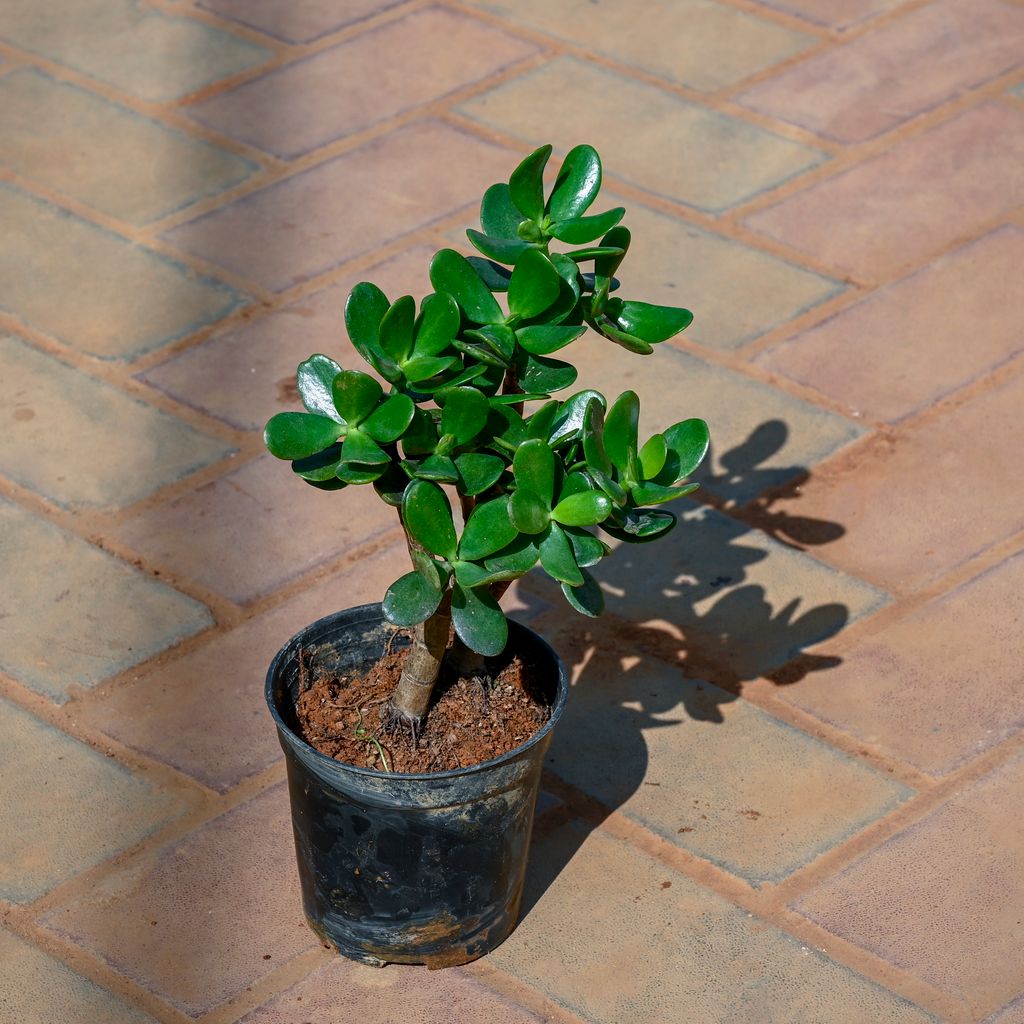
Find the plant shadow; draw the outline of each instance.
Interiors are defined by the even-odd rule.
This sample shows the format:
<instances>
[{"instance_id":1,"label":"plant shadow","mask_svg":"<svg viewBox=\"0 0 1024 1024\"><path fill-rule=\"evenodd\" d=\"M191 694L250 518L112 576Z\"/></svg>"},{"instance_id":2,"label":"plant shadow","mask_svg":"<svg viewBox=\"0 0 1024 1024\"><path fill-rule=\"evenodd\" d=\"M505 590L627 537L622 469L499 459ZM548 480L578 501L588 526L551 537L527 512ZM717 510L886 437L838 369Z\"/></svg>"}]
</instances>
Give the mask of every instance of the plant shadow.
<instances>
[{"instance_id":1,"label":"plant shadow","mask_svg":"<svg viewBox=\"0 0 1024 1024\"><path fill-rule=\"evenodd\" d=\"M544 609L564 600L558 590L541 577L534 581L536 628L553 623L551 639L565 661L574 666L572 695L547 756L543 787L563 801L562 811L539 819L538 836L573 815L585 825L573 841L554 844L542 857L531 857L523 905L524 919L589 834L643 787L661 784L647 778L653 744L665 755L661 734L687 722L724 724L723 708L741 696L744 684L765 677L782 686L841 664L839 656L807 649L837 635L852 617L848 606L835 600L807 607L802 591L821 567L804 553L807 548L831 542L845 534L842 524L798 516L774 507L780 499L796 499L811 473L803 466L772 464L788 437L787 425L774 419L758 426L745 441L713 460L710 453L700 476L702 503L679 501L672 506L681 520L670 536L652 544L622 545L594 570L607 596L605 616L567 626L565 615L545 616ZM525 588L519 593L530 615L530 597Z\"/></svg>"}]
</instances>

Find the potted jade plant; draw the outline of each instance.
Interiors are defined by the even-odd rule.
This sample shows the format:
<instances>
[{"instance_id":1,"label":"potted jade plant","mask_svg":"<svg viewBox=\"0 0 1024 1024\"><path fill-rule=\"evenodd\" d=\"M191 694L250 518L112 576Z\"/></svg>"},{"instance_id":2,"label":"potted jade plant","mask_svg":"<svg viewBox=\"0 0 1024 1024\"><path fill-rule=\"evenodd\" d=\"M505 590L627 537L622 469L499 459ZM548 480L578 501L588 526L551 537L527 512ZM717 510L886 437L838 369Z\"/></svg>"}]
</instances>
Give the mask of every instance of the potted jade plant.
<instances>
[{"instance_id":1,"label":"potted jade plant","mask_svg":"<svg viewBox=\"0 0 1024 1024\"><path fill-rule=\"evenodd\" d=\"M594 529L618 542L647 542L665 536L677 520L662 505L697 488L685 481L706 454L709 430L701 419L685 419L641 442L638 436L639 399L629 390L611 401L592 389L565 395L578 376L571 363L553 357L590 329L628 353L645 355L692 322L690 311L618 298L616 276L631 241L620 208L589 215L603 177L598 152L583 144L566 154L547 196L543 177L552 146L540 147L482 197L481 230L467 232L480 257L442 248L429 263L433 291L418 304L409 295L391 301L373 283L356 284L345 306L345 323L352 342L373 373L342 367L327 355L315 354L298 366L297 387L306 412L280 412L265 426L266 447L313 487L335 490L369 484L396 511L408 543L410 570L390 585L380 602L333 614L304 629L281 649L268 672L266 696L286 755L304 908L314 930L344 955L369 963L406 962L438 967L469 962L500 943L515 925L543 756L568 694L567 673L546 643L530 630L506 619L499 602L510 582L535 569L557 580L568 603L586 617L602 612L602 591L589 570L613 550Z\"/></svg>"}]
</instances>

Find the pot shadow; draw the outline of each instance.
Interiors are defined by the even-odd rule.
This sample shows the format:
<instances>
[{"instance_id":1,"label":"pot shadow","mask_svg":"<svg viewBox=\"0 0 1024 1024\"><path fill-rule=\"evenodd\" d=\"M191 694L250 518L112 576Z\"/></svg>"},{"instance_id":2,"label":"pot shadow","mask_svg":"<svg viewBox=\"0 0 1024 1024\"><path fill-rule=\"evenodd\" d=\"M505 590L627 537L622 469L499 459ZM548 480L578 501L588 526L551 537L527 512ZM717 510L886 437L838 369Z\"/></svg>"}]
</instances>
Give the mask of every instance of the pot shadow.
<instances>
[{"instance_id":1,"label":"pot shadow","mask_svg":"<svg viewBox=\"0 0 1024 1024\"><path fill-rule=\"evenodd\" d=\"M550 622L549 639L573 670L572 694L547 756L543 788L560 799L564 807L537 820L539 837L573 817L585 824L583 830L563 829L576 838L549 845L529 863L522 914L524 919L592 830L642 788L662 784L647 778L653 746L659 759L672 760L667 744L686 742L667 733L691 723L723 724L723 708L740 697L745 683L765 677L782 686L841 664L840 657L806 649L837 635L850 620L850 608L836 601L806 608L800 585L815 568L804 549L833 541L846 532L841 524L798 516L774 507L779 500L796 498L811 475L805 467L765 465L785 444L789 430L777 419L760 425L744 442L722 455L701 474L702 502L678 501L672 506L681 520L670 536L652 544L622 545L593 571L606 593L606 612L601 618L568 623L564 614L546 616L542 606L562 603L562 595L544 576L530 581L540 602L531 625L542 630ZM530 598L524 587L520 594L530 614Z\"/></svg>"}]
</instances>

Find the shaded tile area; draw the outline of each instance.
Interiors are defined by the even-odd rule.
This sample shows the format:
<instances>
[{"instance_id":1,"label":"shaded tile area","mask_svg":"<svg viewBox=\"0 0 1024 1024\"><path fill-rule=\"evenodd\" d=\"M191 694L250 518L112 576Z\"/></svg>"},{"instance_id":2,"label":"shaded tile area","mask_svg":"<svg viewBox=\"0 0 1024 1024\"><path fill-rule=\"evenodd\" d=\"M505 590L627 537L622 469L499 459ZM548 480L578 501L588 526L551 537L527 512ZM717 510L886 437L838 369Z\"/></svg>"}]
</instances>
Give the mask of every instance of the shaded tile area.
<instances>
[{"instance_id":1,"label":"shaded tile area","mask_svg":"<svg viewBox=\"0 0 1024 1024\"><path fill-rule=\"evenodd\" d=\"M600 139L603 164L624 180L705 211L721 212L818 164L825 157L820 151L791 141L739 120L709 111L658 88L569 57L562 57L460 105L459 111L479 122L540 145L552 138L566 140L566 149L581 139ZM544 110L543 138L538 135L537 111ZM594 95L602 98L600 105L593 102Z\"/></svg>"},{"instance_id":2,"label":"shaded tile area","mask_svg":"<svg viewBox=\"0 0 1024 1024\"><path fill-rule=\"evenodd\" d=\"M242 429L259 429L276 413L301 407L294 386L297 365L315 352L324 352L345 368L374 373L349 342L344 322L344 305L351 290L359 281L373 281L392 299L410 293L419 298L433 291L427 273L434 246L414 246L384 262L345 277L342 281L229 331L221 332L141 375L142 379L182 402Z\"/></svg>"},{"instance_id":3,"label":"shaded tile area","mask_svg":"<svg viewBox=\"0 0 1024 1024\"><path fill-rule=\"evenodd\" d=\"M794 908L835 933L963 1001L971 1013L981 1016L1001 1006L1024 990L1024 939L1020 879L1024 870L1024 836L1019 809L1024 799L1024 756L1018 753L1014 758L798 901Z\"/></svg>"},{"instance_id":4,"label":"shaded tile area","mask_svg":"<svg viewBox=\"0 0 1024 1024\"><path fill-rule=\"evenodd\" d=\"M701 91L715 91L799 53L816 42L813 37L708 0L648 0L641 15L628 5L603 5L597 13L589 0L564 0L556 5L540 0L474 0L480 6L633 67Z\"/></svg>"},{"instance_id":5,"label":"shaded tile area","mask_svg":"<svg viewBox=\"0 0 1024 1024\"><path fill-rule=\"evenodd\" d=\"M42 918L46 926L92 953L187 1013L198 1016L235 995L279 965L320 943L303 919L296 871L286 787L283 783L104 879L84 895Z\"/></svg>"},{"instance_id":6,"label":"shaded tile area","mask_svg":"<svg viewBox=\"0 0 1024 1024\"><path fill-rule=\"evenodd\" d=\"M893 421L924 409L931 403L986 373L1024 349L1020 324L1024 316L1024 294L1019 286L1018 269L1024 260L1024 230L1008 225L937 260L911 276L872 293L868 298L760 356L757 362L813 388L871 418Z\"/></svg>"},{"instance_id":7,"label":"shaded tile area","mask_svg":"<svg viewBox=\"0 0 1024 1024\"><path fill-rule=\"evenodd\" d=\"M688 673L730 686L765 675L802 654L806 649L838 634L847 624L882 608L890 599L884 591L835 569L813 557L715 511L683 500L672 505L679 521L673 532L655 544L618 545L613 555L593 570L605 590L608 611L630 621L670 633L682 642ZM842 523L821 522L818 527L842 533ZM828 667L829 659L824 657L820 667Z\"/></svg>"},{"instance_id":8,"label":"shaded tile area","mask_svg":"<svg viewBox=\"0 0 1024 1024\"><path fill-rule=\"evenodd\" d=\"M371 486L353 487L340 494L311 487L293 473L289 464L267 454L213 482L141 515L114 530L119 539L151 561L240 603L250 602L277 589L358 544L398 526L397 514L383 504Z\"/></svg>"},{"instance_id":9,"label":"shaded tile area","mask_svg":"<svg viewBox=\"0 0 1024 1024\"><path fill-rule=\"evenodd\" d=\"M102 382L88 376L8 335L0 338L0 361L10 408L0 440L0 473L62 506L112 507L126 505L232 452L228 445L191 427L171 415L151 407Z\"/></svg>"},{"instance_id":10,"label":"shaded tile area","mask_svg":"<svg viewBox=\"0 0 1024 1024\"><path fill-rule=\"evenodd\" d=\"M206 142L192 138L85 91L57 81L36 69L26 68L0 78L0 160L13 171L131 224L145 224L239 183L257 170L257 165Z\"/></svg>"},{"instance_id":11,"label":"shaded tile area","mask_svg":"<svg viewBox=\"0 0 1024 1024\"><path fill-rule=\"evenodd\" d=\"M628 211L624 221L632 233L629 254L619 274L622 295L637 300L693 308L696 318L685 334L686 340L717 349L735 349L843 291L841 283L790 264L768 253L712 233L629 200L620 200L609 192L603 195L607 202L624 205ZM737 301L737 282L743 283L743 301Z\"/></svg>"},{"instance_id":12,"label":"shaded tile area","mask_svg":"<svg viewBox=\"0 0 1024 1024\"><path fill-rule=\"evenodd\" d=\"M702 417L708 422L714 449L693 478L714 494L743 505L766 489L800 478L807 470L862 434L863 430L853 422L737 372L707 363L666 343L647 356L624 353L620 347L591 333L572 345L571 359L582 371L572 390L595 388L612 400L628 388L641 395L641 440L687 417Z\"/></svg>"},{"instance_id":13,"label":"shaded tile area","mask_svg":"<svg viewBox=\"0 0 1024 1024\"><path fill-rule=\"evenodd\" d=\"M964 91L1009 71L1020 61L1024 42L1024 10L1000 0L977 0L966 6L956 0L942 0L910 12L840 47L804 61L773 77L761 81L735 98L741 104L842 142L859 142L886 131Z\"/></svg>"},{"instance_id":14,"label":"shaded tile area","mask_svg":"<svg viewBox=\"0 0 1024 1024\"><path fill-rule=\"evenodd\" d=\"M757 2L769 8L801 17L814 24L835 29L846 29L901 5L906 0L757 0Z\"/></svg>"},{"instance_id":15,"label":"shaded tile area","mask_svg":"<svg viewBox=\"0 0 1024 1024\"><path fill-rule=\"evenodd\" d=\"M304 980L242 1018L239 1024L308 1024L335 1019L340 1006L349 1020L384 1021L406 1021L410 1024L449 1024L453 1022L492 1021L513 1024L543 1024L543 1019L486 988L467 972L457 968L432 972L422 968L382 971L337 957L317 969Z\"/></svg>"},{"instance_id":16,"label":"shaded tile area","mask_svg":"<svg viewBox=\"0 0 1024 1024\"><path fill-rule=\"evenodd\" d=\"M200 5L218 14L264 32L280 40L291 43L306 43L398 5L402 0L348 0L342 5L333 0L291 0L285 5L276 0L205 0Z\"/></svg>"},{"instance_id":17,"label":"shaded tile area","mask_svg":"<svg viewBox=\"0 0 1024 1024\"><path fill-rule=\"evenodd\" d=\"M67 699L71 686L90 687L214 624L206 607L59 528L5 501L0 501L0 568L7 584L0 599L0 669L30 688L60 703Z\"/></svg>"},{"instance_id":18,"label":"shaded tile area","mask_svg":"<svg viewBox=\"0 0 1024 1024\"><path fill-rule=\"evenodd\" d=\"M16 771L0 772L0 897L18 903L31 901L66 880L133 845L184 811L180 801L154 789L149 783L88 746L43 723L16 706L0 698L0 747L8 764L18 766Z\"/></svg>"},{"instance_id":19,"label":"shaded tile area","mask_svg":"<svg viewBox=\"0 0 1024 1024\"><path fill-rule=\"evenodd\" d=\"M427 103L488 75L535 52L536 47L462 15L430 7L373 30L190 108L190 114L202 123L282 157L291 159L326 143L361 130L415 106ZM381 54L400 54L402 59L381 61Z\"/></svg>"},{"instance_id":20,"label":"shaded tile area","mask_svg":"<svg viewBox=\"0 0 1024 1024\"><path fill-rule=\"evenodd\" d=\"M152 101L171 100L185 96L210 83L245 70L271 58L273 51L189 18L172 16L128 0L62 0L58 3L41 5L30 0L11 0L5 6L0 38L14 45L61 63L142 99Z\"/></svg>"},{"instance_id":21,"label":"shaded tile area","mask_svg":"<svg viewBox=\"0 0 1024 1024\"><path fill-rule=\"evenodd\" d=\"M1024 527L1024 507L1012 482L1019 479L1020 452L1017 422L1024 403L1024 377L1018 377L970 401L950 415L903 434L896 442L880 441L835 476L811 478L799 497L781 499L772 511L841 521L847 532L822 549L820 558L901 594L911 592Z\"/></svg>"},{"instance_id":22,"label":"shaded tile area","mask_svg":"<svg viewBox=\"0 0 1024 1024\"><path fill-rule=\"evenodd\" d=\"M877 156L748 217L744 223L831 266L875 279L894 273L935 253L950 242L975 232L988 221L1024 203L1024 113L996 103L985 103L933 128L899 142Z\"/></svg>"},{"instance_id":23,"label":"shaded tile area","mask_svg":"<svg viewBox=\"0 0 1024 1024\"><path fill-rule=\"evenodd\" d=\"M242 304L247 297L222 283L194 273L179 263L135 245L62 210L0 183L0 220L5 226L5 241L0 258L0 307L26 324L78 350L106 359L131 359L184 336L224 316Z\"/></svg>"},{"instance_id":24,"label":"shaded tile area","mask_svg":"<svg viewBox=\"0 0 1024 1024\"><path fill-rule=\"evenodd\" d=\"M1024 619L1024 554L1020 554L884 630L853 651L839 668L780 690L779 696L932 775L945 775L1024 727L1024 694L1019 681L1020 626Z\"/></svg>"},{"instance_id":25,"label":"shaded tile area","mask_svg":"<svg viewBox=\"0 0 1024 1024\"><path fill-rule=\"evenodd\" d=\"M526 915L514 934L490 957L498 966L543 991L588 1021L603 1024L642 1019L653 1024L679 1024L681 1007L692 1020L776 1024L862 1024L867 1020L889 1024L924 1024L933 1018L910 1004L743 911L622 842L597 830L588 836L570 825L535 845L527 878ZM566 927L566 921L578 920L586 908L586 928ZM610 964L629 964L629 970L609 970Z\"/></svg>"},{"instance_id":26,"label":"shaded tile area","mask_svg":"<svg viewBox=\"0 0 1024 1024\"><path fill-rule=\"evenodd\" d=\"M650 657L605 653L614 645L598 643L579 675L571 699L550 750L547 767L567 781L663 837L757 886L780 880L897 807L912 795L910 790L713 685L686 677L682 672Z\"/></svg>"},{"instance_id":27,"label":"shaded tile area","mask_svg":"<svg viewBox=\"0 0 1024 1024\"><path fill-rule=\"evenodd\" d=\"M170 242L273 290L282 291L424 225L475 199L495 180L507 178L512 153L441 123L428 120L397 130L334 159L271 186L167 233Z\"/></svg>"},{"instance_id":28,"label":"shaded tile area","mask_svg":"<svg viewBox=\"0 0 1024 1024\"><path fill-rule=\"evenodd\" d=\"M281 750L262 697L266 673L274 654L295 633L308 624L334 611L380 600L389 585L409 570L409 557L403 543L360 561L358 567L302 592L300 596L266 614L254 618L172 662L145 673L139 681L97 694L81 712L82 718L127 745L193 776L205 785L222 792L281 759Z\"/></svg>"},{"instance_id":29,"label":"shaded tile area","mask_svg":"<svg viewBox=\"0 0 1024 1024\"><path fill-rule=\"evenodd\" d=\"M98 986L13 934L0 931L0 1009L5 1015L4 1019L19 1024L95 1024L99 1021L109 1024L154 1024L153 1018L139 1010L131 1008Z\"/></svg>"},{"instance_id":30,"label":"shaded tile area","mask_svg":"<svg viewBox=\"0 0 1024 1024\"><path fill-rule=\"evenodd\" d=\"M1024 1024L1024 996L1022 996L1004 1009L986 1020L983 1024Z\"/></svg>"}]
</instances>

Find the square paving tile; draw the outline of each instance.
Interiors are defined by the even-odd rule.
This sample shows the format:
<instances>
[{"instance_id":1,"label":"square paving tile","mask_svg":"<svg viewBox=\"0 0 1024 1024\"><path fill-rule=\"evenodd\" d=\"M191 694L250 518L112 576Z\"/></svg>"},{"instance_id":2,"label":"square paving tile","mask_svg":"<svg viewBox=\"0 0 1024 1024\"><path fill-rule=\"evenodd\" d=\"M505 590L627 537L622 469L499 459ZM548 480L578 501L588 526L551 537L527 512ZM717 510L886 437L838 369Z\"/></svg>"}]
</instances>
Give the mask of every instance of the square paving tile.
<instances>
[{"instance_id":1,"label":"square paving tile","mask_svg":"<svg viewBox=\"0 0 1024 1024\"><path fill-rule=\"evenodd\" d=\"M8 583L0 600L0 669L30 688L60 703L67 699L71 686L90 687L214 624L206 607L74 536L16 506L0 500L0 568Z\"/></svg>"},{"instance_id":2,"label":"square paving tile","mask_svg":"<svg viewBox=\"0 0 1024 1024\"><path fill-rule=\"evenodd\" d=\"M193 428L168 413L156 409L45 354L11 336L0 337L0 359L7 396L13 408L0 438L0 473L64 507L109 507L126 505L233 452L228 445Z\"/></svg>"},{"instance_id":3,"label":"square paving tile","mask_svg":"<svg viewBox=\"0 0 1024 1024\"><path fill-rule=\"evenodd\" d=\"M307 43L397 5L402 0L346 0L342 5L335 0L291 0L286 5L277 0L204 0L200 5L214 12L289 43Z\"/></svg>"},{"instance_id":4,"label":"square paving tile","mask_svg":"<svg viewBox=\"0 0 1024 1024\"><path fill-rule=\"evenodd\" d=\"M913 794L900 784L709 683L688 678L681 671L648 656L612 655L613 643L600 640L578 676L571 699L551 747L547 767L567 781L673 843L758 886L780 880L893 810Z\"/></svg>"},{"instance_id":5,"label":"square paving tile","mask_svg":"<svg viewBox=\"0 0 1024 1024\"><path fill-rule=\"evenodd\" d=\"M701 417L709 423L713 450L693 478L715 494L742 505L767 489L794 479L862 434L862 428L849 420L737 372L707 363L664 342L647 357L633 354L592 333L575 342L565 355L582 370L576 383L564 395L586 388L597 388L611 401L628 388L640 395L642 440L684 418ZM630 296L624 283L622 295ZM699 306L699 293L693 304Z\"/></svg>"},{"instance_id":6,"label":"square paving tile","mask_svg":"<svg viewBox=\"0 0 1024 1024\"><path fill-rule=\"evenodd\" d=\"M155 1024L154 1019L147 1014L128 1006L92 982L76 974L63 964L13 934L0 930L0 1009L11 1024L91 1024Z\"/></svg>"},{"instance_id":7,"label":"square paving tile","mask_svg":"<svg viewBox=\"0 0 1024 1024\"><path fill-rule=\"evenodd\" d=\"M814 37L707 0L648 0L640 17L636 9L627 4L606 4L596 13L590 0L563 0L555 5L541 0L475 0L479 6L588 50L595 51L627 65L698 90L712 91L729 85L788 58L815 43Z\"/></svg>"},{"instance_id":8,"label":"square paving tile","mask_svg":"<svg viewBox=\"0 0 1024 1024\"><path fill-rule=\"evenodd\" d=\"M0 699L0 744L6 764L18 767L0 774L0 897L15 903L31 902L54 886L136 844L185 810L181 801L154 788L144 777L136 775L92 748L52 728L10 702Z\"/></svg>"},{"instance_id":9,"label":"square paving tile","mask_svg":"<svg viewBox=\"0 0 1024 1024\"><path fill-rule=\"evenodd\" d=\"M372 30L192 107L189 112L197 121L284 158L293 158L479 80L535 52L535 47L468 17L438 8L427 8Z\"/></svg>"},{"instance_id":10,"label":"square paving tile","mask_svg":"<svg viewBox=\"0 0 1024 1024\"><path fill-rule=\"evenodd\" d=\"M76 216L0 183L0 221L5 225L5 241L0 254L0 308L22 322L78 350L105 359L129 360L187 335L233 311L246 301L246 296L223 283L195 273L179 263L127 241Z\"/></svg>"},{"instance_id":11,"label":"square paving tile","mask_svg":"<svg viewBox=\"0 0 1024 1024\"><path fill-rule=\"evenodd\" d=\"M918 1008L734 906L689 879L646 857L634 848L597 830L586 837L578 827L568 826L536 844L528 871L525 918L510 938L490 956L492 961L594 1024L641 1020L654 1024L678 1024L682 1020L769 1024L881 1024L923 1024L934 1019Z\"/></svg>"},{"instance_id":12,"label":"square paving tile","mask_svg":"<svg viewBox=\"0 0 1024 1024\"><path fill-rule=\"evenodd\" d=\"M327 353L345 368L373 372L351 345L344 324L344 305L351 290L358 281L373 281L393 300L404 294L412 294L418 299L432 291L427 272L435 246L415 246L384 262L347 276L344 280L236 328L216 334L199 345L141 374L142 379L177 399L241 429L260 429L274 413L301 408L294 388L297 364L315 352Z\"/></svg>"},{"instance_id":13,"label":"square paving tile","mask_svg":"<svg viewBox=\"0 0 1024 1024\"><path fill-rule=\"evenodd\" d=\"M893 445L881 442L836 475L813 477L797 497L781 499L772 512L837 521L846 527L845 533L820 549L820 558L899 594L909 593L1024 528L1024 505L1021 501L1019 415L1024 405L1024 377L1018 377L976 398L949 415L902 435Z\"/></svg>"},{"instance_id":14,"label":"square paving tile","mask_svg":"<svg viewBox=\"0 0 1024 1024\"><path fill-rule=\"evenodd\" d=\"M882 279L937 253L954 240L973 234L990 220L1024 203L1024 112L994 103L984 103L920 134L896 143L879 155L746 218L746 225L808 254L827 265L871 279Z\"/></svg>"},{"instance_id":15,"label":"square paving tile","mask_svg":"<svg viewBox=\"0 0 1024 1024\"><path fill-rule=\"evenodd\" d=\"M174 230L165 237L175 245L279 292L425 225L467 203L476 202L494 180L506 180L521 156L438 122L426 120L387 134L325 163L277 183Z\"/></svg>"},{"instance_id":16,"label":"square paving tile","mask_svg":"<svg viewBox=\"0 0 1024 1024\"><path fill-rule=\"evenodd\" d=\"M204 197L214 195L250 177L258 165L203 141L192 138L74 86L62 83L33 68L24 68L0 79L0 159L13 171L132 224L143 224L174 212Z\"/></svg>"},{"instance_id":17,"label":"square paving tile","mask_svg":"<svg viewBox=\"0 0 1024 1024\"><path fill-rule=\"evenodd\" d=\"M959 999L976 1019L998 1008L1024 990L1024 933L1020 924L1024 908L1020 880L1024 872L1024 832L1019 811L1024 799L1024 756L1018 755L799 900L794 908L836 934Z\"/></svg>"},{"instance_id":18,"label":"square paving tile","mask_svg":"<svg viewBox=\"0 0 1024 1024\"><path fill-rule=\"evenodd\" d=\"M956 0L941 0L909 13L847 43L791 67L776 76L761 81L735 98L743 105L841 142L861 142L889 129L1011 69L1020 61L1024 39L1024 9L998 0L977 0L966 6Z\"/></svg>"},{"instance_id":19,"label":"square paving tile","mask_svg":"<svg viewBox=\"0 0 1024 1024\"><path fill-rule=\"evenodd\" d=\"M370 485L354 486L339 492L328 492L309 486L292 472L290 464L267 454L219 479L177 499L136 517L114 531L120 540L142 554L149 561L195 581L239 603L248 603L273 591L358 544L399 526L395 510L384 504Z\"/></svg>"},{"instance_id":20,"label":"square paving tile","mask_svg":"<svg viewBox=\"0 0 1024 1024\"><path fill-rule=\"evenodd\" d=\"M1024 996L1022 996L1004 1009L986 1020L983 1024L1024 1024Z\"/></svg>"},{"instance_id":21,"label":"square paving tile","mask_svg":"<svg viewBox=\"0 0 1024 1024\"><path fill-rule=\"evenodd\" d=\"M855 649L836 670L810 677L778 692L781 697L932 775L945 775L1024 727L1024 694L1015 649L1020 649L1020 625L1024 620L1024 552L894 624Z\"/></svg>"},{"instance_id":22,"label":"square paving tile","mask_svg":"<svg viewBox=\"0 0 1024 1024\"><path fill-rule=\"evenodd\" d=\"M851 27L905 3L907 0L756 0L766 7L801 17L816 25L843 30Z\"/></svg>"},{"instance_id":23,"label":"square paving tile","mask_svg":"<svg viewBox=\"0 0 1024 1024\"><path fill-rule=\"evenodd\" d=\"M190 1015L199 1016L234 996L278 966L320 942L304 921L296 869L287 791L283 783L110 876L83 895L46 915L43 923Z\"/></svg>"},{"instance_id":24,"label":"square paving tile","mask_svg":"<svg viewBox=\"0 0 1024 1024\"><path fill-rule=\"evenodd\" d=\"M33 0L7 0L0 37L11 44L63 64L145 100L158 102L179 98L217 80L233 75L268 60L274 51L189 18L173 16L129 0L59 0L41 5Z\"/></svg>"},{"instance_id":25,"label":"square paving tile","mask_svg":"<svg viewBox=\"0 0 1024 1024\"><path fill-rule=\"evenodd\" d=\"M564 150L584 139L599 140L606 173L705 211L720 212L773 187L820 163L825 157L820 151L783 138L746 122L709 111L668 92L571 57L560 57L460 105L459 110L474 120L538 145L556 139ZM543 110L543 121L539 123L537 112Z\"/></svg>"},{"instance_id":26,"label":"square paving tile","mask_svg":"<svg viewBox=\"0 0 1024 1024\"><path fill-rule=\"evenodd\" d=\"M907 278L876 291L861 302L790 339L757 359L762 365L812 387L868 417L892 421L923 410L938 399L990 371L1024 349L1020 324L1024 317L1024 291L1020 287L1019 268L1024 261L1024 230L1008 225L942 257Z\"/></svg>"}]
</instances>

